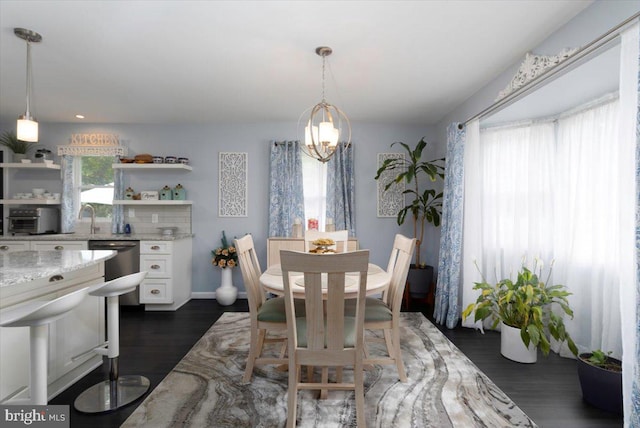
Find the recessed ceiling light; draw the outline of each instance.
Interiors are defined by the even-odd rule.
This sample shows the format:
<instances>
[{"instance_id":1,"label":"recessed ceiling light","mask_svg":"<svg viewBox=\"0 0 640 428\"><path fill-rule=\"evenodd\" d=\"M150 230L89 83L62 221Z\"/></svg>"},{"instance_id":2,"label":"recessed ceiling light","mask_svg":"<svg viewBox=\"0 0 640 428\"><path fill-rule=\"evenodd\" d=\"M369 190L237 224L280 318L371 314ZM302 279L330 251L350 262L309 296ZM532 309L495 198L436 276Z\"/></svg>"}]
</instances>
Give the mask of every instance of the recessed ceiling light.
<instances>
[{"instance_id":1,"label":"recessed ceiling light","mask_svg":"<svg viewBox=\"0 0 640 428\"><path fill-rule=\"evenodd\" d=\"M85 117L84 115L78 114L74 116L79 119L84 119Z\"/></svg>"}]
</instances>

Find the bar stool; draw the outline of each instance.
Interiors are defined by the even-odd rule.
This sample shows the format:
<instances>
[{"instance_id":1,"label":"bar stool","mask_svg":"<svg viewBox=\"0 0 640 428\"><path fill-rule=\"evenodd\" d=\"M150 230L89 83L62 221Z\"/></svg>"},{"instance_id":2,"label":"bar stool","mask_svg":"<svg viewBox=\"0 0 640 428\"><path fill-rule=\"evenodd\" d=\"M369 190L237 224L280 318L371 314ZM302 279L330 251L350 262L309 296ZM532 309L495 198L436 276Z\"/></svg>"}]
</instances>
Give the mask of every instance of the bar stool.
<instances>
[{"instance_id":1,"label":"bar stool","mask_svg":"<svg viewBox=\"0 0 640 428\"><path fill-rule=\"evenodd\" d=\"M146 377L135 375L119 376L118 362L119 352L119 296L135 290L148 273L144 271L124 276L104 283L92 289L88 294L107 298L107 329L108 339L105 344L90 351L109 357L109 379L94 385L83 392L75 399L74 406L76 410L86 413L100 413L114 410L129 404L142 396L149 390L150 382Z\"/></svg>"},{"instance_id":2,"label":"bar stool","mask_svg":"<svg viewBox=\"0 0 640 428\"><path fill-rule=\"evenodd\" d=\"M4 404L23 404L48 405L48 387L47 380L48 372L47 368L48 362L48 337L49 325L67 314L85 299L89 291L89 286L49 301L33 301L16 308L5 311L0 315L0 327L29 327L30 333L30 363L29 398L12 400Z\"/></svg>"}]
</instances>

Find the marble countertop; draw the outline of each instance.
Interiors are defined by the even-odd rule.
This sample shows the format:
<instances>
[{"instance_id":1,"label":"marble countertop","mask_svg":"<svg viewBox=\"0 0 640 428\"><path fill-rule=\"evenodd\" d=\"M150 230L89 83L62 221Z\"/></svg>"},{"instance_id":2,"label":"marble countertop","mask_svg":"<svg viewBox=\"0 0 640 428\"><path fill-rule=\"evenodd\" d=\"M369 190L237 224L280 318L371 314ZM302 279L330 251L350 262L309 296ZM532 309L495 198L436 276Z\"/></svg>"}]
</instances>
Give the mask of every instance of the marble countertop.
<instances>
[{"instance_id":1,"label":"marble countertop","mask_svg":"<svg viewBox=\"0 0 640 428\"><path fill-rule=\"evenodd\" d=\"M193 237L194 234L180 233L170 236L162 235L158 233L140 234L98 234L76 233L71 233L67 234L48 234L32 235L0 236L0 241L78 241L101 240L148 240L171 241Z\"/></svg>"},{"instance_id":2,"label":"marble countertop","mask_svg":"<svg viewBox=\"0 0 640 428\"><path fill-rule=\"evenodd\" d=\"M103 262L115 256L118 252L110 250L93 250L59 251L54 250L50 251L21 251L4 253L0 255L0 288L31 282L35 280L78 270Z\"/></svg>"}]
</instances>

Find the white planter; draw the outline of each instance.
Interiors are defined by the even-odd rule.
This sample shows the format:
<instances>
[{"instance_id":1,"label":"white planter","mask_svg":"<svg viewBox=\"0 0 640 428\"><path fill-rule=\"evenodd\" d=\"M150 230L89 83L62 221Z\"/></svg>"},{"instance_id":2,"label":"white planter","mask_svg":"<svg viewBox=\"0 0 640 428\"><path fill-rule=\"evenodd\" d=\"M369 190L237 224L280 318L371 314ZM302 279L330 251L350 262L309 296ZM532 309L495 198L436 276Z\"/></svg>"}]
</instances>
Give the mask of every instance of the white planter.
<instances>
[{"instance_id":1,"label":"white planter","mask_svg":"<svg viewBox=\"0 0 640 428\"><path fill-rule=\"evenodd\" d=\"M520 329L509 326L501 322L501 354L505 357L511 360L522 363L535 363L537 360L537 348L530 343L528 349L525 345L520 335Z\"/></svg>"},{"instance_id":2,"label":"white planter","mask_svg":"<svg viewBox=\"0 0 640 428\"><path fill-rule=\"evenodd\" d=\"M216 298L217 302L221 305L226 306L233 304L236 300L238 292L237 288L233 285L232 280L232 268L221 268L221 285L216 291Z\"/></svg>"}]
</instances>

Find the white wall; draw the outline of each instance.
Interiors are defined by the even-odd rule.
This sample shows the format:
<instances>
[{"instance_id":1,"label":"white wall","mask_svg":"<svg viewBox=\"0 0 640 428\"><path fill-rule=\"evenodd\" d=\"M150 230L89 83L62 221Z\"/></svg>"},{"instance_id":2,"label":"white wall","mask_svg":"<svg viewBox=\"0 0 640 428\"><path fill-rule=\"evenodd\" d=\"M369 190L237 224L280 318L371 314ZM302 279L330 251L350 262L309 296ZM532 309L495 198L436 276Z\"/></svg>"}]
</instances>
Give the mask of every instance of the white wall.
<instances>
[{"instance_id":1,"label":"white wall","mask_svg":"<svg viewBox=\"0 0 640 428\"><path fill-rule=\"evenodd\" d=\"M288 123L252 123L195 125L131 124L100 124L40 123L41 145L52 149L67 143L72 133L118 133L123 144L129 147L130 155L144 153L189 157L193 168L192 172L171 171L161 172L125 172L125 185L131 185L136 191L161 189L167 183L170 187L180 182L187 189L187 198L194 201L192 211L194 240L193 257L193 292L213 292L221 280L219 270L211 266L211 250L220 245L220 234L224 229L229 239L249 233L253 235L261 265L266 268L266 243L268 231L269 140L295 139L296 122ZM394 218L376 218L376 183L375 179L377 152L391 152L390 143L402 141L412 146L423 136L430 140L433 132L427 127L353 123L352 130L356 160L356 227L361 249L371 249L371 262L386 266L394 235L399 231L410 236L414 233L407 222L401 229ZM218 154L222 151L249 152L249 194L248 218L218 218ZM432 226L427 236L432 240L423 251L428 264L437 265L437 231ZM241 286L242 282L240 271L234 272L234 284ZM5 124L1 129L11 129L16 123Z\"/></svg>"}]
</instances>

